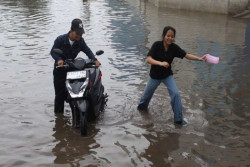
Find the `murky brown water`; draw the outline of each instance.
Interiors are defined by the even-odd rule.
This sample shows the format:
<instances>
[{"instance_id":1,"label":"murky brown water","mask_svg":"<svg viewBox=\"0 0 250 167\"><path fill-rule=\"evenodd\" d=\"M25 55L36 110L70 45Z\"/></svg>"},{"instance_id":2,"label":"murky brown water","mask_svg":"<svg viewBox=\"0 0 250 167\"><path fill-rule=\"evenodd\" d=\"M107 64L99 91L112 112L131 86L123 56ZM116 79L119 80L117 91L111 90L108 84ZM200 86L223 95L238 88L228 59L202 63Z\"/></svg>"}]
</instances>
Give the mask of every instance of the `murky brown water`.
<instances>
[{"instance_id":1,"label":"murky brown water","mask_svg":"<svg viewBox=\"0 0 250 167\"><path fill-rule=\"evenodd\" d=\"M6 0L0 2L0 88L0 145L0 166L112 166L116 167L145 166L250 166L250 160L250 74L250 21L235 19L222 15L183 11L155 7L145 1L105 0L92 1L72 0ZM49 53L55 38L69 30L71 20L77 16L84 21L87 34L83 36L93 51L103 49L106 53L98 59L102 62L103 80L109 99L106 110L96 122L90 126L88 138L80 138L79 131L72 128L70 111L68 105L64 116L55 116L53 112L53 104L54 94L52 78L53 61ZM148 113L141 114L137 111L136 107L147 80L149 67L145 62L145 56L154 41L159 39L164 25L173 25L177 30L177 37L176 42L188 52L201 56L206 53L221 57L221 62L217 65L209 64L184 60L175 60L174 67L175 78L181 94L184 107L184 115L189 125L180 129L173 125L173 115L170 105L170 99L166 89L162 84L158 89L150 105Z\"/></svg>"}]
</instances>

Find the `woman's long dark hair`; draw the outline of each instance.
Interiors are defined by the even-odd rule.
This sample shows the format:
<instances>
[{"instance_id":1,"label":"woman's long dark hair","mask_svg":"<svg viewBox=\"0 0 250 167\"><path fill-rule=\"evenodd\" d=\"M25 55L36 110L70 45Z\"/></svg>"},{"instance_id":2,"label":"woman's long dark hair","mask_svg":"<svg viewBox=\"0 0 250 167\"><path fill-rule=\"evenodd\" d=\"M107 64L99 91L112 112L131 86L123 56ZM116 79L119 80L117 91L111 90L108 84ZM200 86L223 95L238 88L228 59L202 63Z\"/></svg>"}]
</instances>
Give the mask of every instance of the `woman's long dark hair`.
<instances>
[{"instance_id":1,"label":"woman's long dark hair","mask_svg":"<svg viewBox=\"0 0 250 167\"><path fill-rule=\"evenodd\" d=\"M173 27L169 26L165 26L167 27L164 27L162 35L162 39L164 39L165 35L167 34L168 30L172 30L174 33L174 38L176 34L176 31Z\"/></svg>"}]
</instances>

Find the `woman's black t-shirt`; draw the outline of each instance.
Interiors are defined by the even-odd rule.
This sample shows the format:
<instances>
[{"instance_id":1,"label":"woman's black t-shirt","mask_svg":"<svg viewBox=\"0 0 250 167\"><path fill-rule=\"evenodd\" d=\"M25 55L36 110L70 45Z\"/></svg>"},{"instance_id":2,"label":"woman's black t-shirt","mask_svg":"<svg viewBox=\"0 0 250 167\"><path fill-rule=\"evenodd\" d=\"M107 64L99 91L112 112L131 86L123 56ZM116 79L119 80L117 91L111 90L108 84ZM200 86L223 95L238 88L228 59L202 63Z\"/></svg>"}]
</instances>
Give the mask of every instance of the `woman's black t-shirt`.
<instances>
[{"instance_id":1,"label":"woman's black t-shirt","mask_svg":"<svg viewBox=\"0 0 250 167\"><path fill-rule=\"evenodd\" d=\"M181 58L185 57L186 53L183 49L180 48L177 44L173 43L170 45L167 51L165 51L163 41L156 41L152 46L147 56L150 56L155 60L163 62L168 62L170 66L168 68L156 65L151 65L150 73L150 77L154 79L162 79L168 77L169 75L173 75L173 73L171 69L171 64L175 56L176 57Z\"/></svg>"}]
</instances>

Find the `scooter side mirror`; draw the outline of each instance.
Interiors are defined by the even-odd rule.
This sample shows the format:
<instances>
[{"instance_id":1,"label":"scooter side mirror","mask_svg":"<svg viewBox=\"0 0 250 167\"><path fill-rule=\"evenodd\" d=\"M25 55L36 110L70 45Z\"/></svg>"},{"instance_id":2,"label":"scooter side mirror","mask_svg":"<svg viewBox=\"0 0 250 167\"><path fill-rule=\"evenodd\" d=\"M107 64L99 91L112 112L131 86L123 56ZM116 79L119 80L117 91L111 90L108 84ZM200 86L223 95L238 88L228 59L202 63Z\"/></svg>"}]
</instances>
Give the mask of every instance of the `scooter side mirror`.
<instances>
[{"instance_id":1,"label":"scooter side mirror","mask_svg":"<svg viewBox=\"0 0 250 167\"><path fill-rule=\"evenodd\" d=\"M60 49L55 48L54 50L53 48L53 52L54 52L60 55L63 55L63 51Z\"/></svg>"},{"instance_id":2,"label":"scooter side mirror","mask_svg":"<svg viewBox=\"0 0 250 167\"><path fill-rule=\"evenodd\" d=\"M104 53L104 51L102 50L100 50L96 52L96 56L97 54L98 56Z\"/></svg>"}]
</instances>

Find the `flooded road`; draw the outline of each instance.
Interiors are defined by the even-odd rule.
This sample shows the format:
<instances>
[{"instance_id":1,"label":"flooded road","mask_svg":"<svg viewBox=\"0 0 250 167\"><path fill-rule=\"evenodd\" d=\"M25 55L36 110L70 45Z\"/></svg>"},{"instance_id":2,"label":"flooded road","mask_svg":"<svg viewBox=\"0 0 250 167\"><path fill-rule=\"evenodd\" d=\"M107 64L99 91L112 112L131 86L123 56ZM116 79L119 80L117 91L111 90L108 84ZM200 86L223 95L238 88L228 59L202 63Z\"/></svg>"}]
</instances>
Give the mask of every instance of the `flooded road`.
<instances>
[{"instance_id":1,"label":"flooded road","mask_svg":"<svg viewBox=\"0 0 250 167\"><path fill-rule=\"evenodd\" d=\"M143 166L250 166L250 160L250 74L250 21L231 18L225 15L183 11L155 7L146 1L140 1L124 0L120 1L112 0L85 1L79 0L21 0L17 1L7 0L0 2L0 76L0 123L0 166L112 166L116 167ZM53 112L54 91L52 70L54 62L49 53L56 37L69 31L71 21L75 18L82 18L86 31L85 40L93 52L102 49L106 53L98 58L102 64L103 81L106 91L109 95L109 100L105 111L97 121L90 125L88 137L80 137L80 130L71 128L71 113L68 104L64 115L55 116ZM181 94L184 109L183 114L189 125L181 128L173 126L173 115L167 90L163 85L158 88L150 104L148 113L141 113L136 110L137 104L147 81L150 66L145 63L146 55L153 42L160 39L163 27L169 24L177 29L176 43L188 52L200 56L208 53L220 57L220 63L216 65L179 59L174 61L173 68L175 79ZM85 57L83 53L78 56Z\"/></svg>"}]
</instances>

